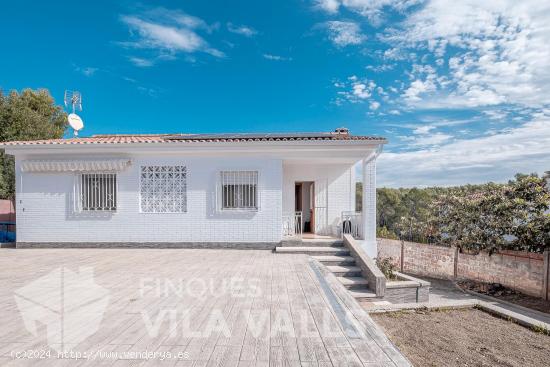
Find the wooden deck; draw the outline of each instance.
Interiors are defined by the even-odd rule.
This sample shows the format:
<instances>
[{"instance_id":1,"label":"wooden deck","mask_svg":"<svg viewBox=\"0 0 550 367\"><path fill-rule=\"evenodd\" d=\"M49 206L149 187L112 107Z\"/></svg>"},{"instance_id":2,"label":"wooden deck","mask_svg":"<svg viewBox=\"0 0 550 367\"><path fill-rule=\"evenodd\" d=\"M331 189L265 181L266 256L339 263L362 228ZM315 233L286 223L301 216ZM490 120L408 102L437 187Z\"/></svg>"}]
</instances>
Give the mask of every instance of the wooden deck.
<instances>
[{"instance_id":1,"label":"wooden deck","mask_svg":"<svg viewBox=\"0 0 550 367\"><path fill-rule=\"evenodd\" d=\"M315 366L404 366L409 364L366 314L357 317L357 309L350 310L350 303L342 300L342 290L333 290L334 282L326 281L307 255L279 254L256 250L80 249L0 249L0 306L0 365L17 366L45 365L58 366ZM95 357L59 360L46 335L46 327L38 323L37 336L33 336L25 325L14 296L16 291L55 270L66 268L77 273L80 266L93 268L95 283L108 291L109 301L96 332L72 346L70 339L63 339L66 348ZM41 359L14 359L10 353L24 350L52 350L52 357ZM146 352L173 353L174 358L145 360L132 354ZM69 326L73 330L86 330L91 327L89 316L85 313ZM113 352L109 357L97 355L98 351ZM51 301L54 297L48 295L39 299Z\"/></svg>"}]
</instances>

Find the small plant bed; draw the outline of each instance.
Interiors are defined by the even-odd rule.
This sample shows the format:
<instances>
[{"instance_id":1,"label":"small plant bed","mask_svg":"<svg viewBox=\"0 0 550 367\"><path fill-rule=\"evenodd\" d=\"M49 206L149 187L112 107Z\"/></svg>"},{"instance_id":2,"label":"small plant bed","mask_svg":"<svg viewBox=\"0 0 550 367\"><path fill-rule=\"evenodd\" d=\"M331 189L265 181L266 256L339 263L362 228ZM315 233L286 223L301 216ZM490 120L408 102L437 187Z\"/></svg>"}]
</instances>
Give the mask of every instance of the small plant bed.
<instances>
[{"instance_id":1,"label":"small plant bed","mask_svg":"<svg viewBox=\"0 0 550 367\"><path fill-rule=\"evenodd\" d=\"M409 275L403 274L397 271L392 258L379 258L376 260L376 264L386 278L386 287L385 294L383 299L395 304L410 303L427 302L429 299L429 291L430 283Z\"/></svg>"},{"instance_id":2,"label":"small plant bed","mask_svg":"<svg viewBox=\"0 0 550 367\"><path fill-rule=\"evenodd\" d=\"M543 299L527 295L504 286L498 283L487 283L470 280L462 280L457 282L457 285L462 289L490 296L538 311L550 314L550 301L543 300Z\"/></svg>"},{"instance_id":3,"label":"small plant bed","mask_svg":"<svg viewBox=\"0 0 550 367\"><path fill-rule=\"evenodd\" d=\"M550 336L543 333L534 331L514 323L491 315L476 309L456 309L452 310L429 311L423 310L403 311L370 315L384 330L386 334L409 360L416 366L509 366L536 367L548 366L548 361L550 357Z\"/></svg>"}]
</instances>

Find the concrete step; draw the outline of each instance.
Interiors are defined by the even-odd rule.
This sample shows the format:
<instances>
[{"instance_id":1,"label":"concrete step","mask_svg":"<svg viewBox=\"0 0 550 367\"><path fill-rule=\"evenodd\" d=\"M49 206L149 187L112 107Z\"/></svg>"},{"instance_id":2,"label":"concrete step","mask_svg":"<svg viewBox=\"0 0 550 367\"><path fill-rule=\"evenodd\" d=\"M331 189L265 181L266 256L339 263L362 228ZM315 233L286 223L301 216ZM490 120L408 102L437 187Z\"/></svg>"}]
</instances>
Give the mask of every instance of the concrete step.
<instances>
[{"instance_id":1,"label":"concrete step","mask_svg":"<svg viewBox=\"0 0 550 367\"><path fill-rule=\"evenodd\" d=\"M280 247L343 247L344 245L342 241L338 239L297 239L289 239L281 241Z\"/></svg>"},{"instance_id":2,"label":"concrete step","mask_svg":"<svg viewBox=\"0 0 550 367\"><path fill-rule=\"evenodd\" d=\"M341 277L337 277L338 280L348 289L364 289L368 287L368 281L361 277L347 277L343 276Z\"/></svg>"},{"instance_id":3,"label":"concrete step","mask_svg":"<svg viewBox=\"0 0 550 367\"><path fill-rule=\"evenodd\" d=\"M357 277L361 277L361 270L360 268L356 266L344 265L330 265L326 267L336 276Z\"/></svg>"},{"instance_id":4,"label":"concrete step","mask_svg":"<svg viewBox=\"0 0 550 367\"><path fill-rule=\"evenodd\" d=\"M355 259L351 256L336 256L326 255L324 256L311 256L315 259L321 263L327 266L346 265L354 265L356 264Z\"/></svg>"},{"instance_id":5,"label":"concrete step","mask_svg":"<svg viewBox=\"0 0 550 367\"><path fill-rule=\"evenodd\" d=\"M372 300L378 298L374 292L367 288L368 289L364 289L350 290L350 294L358 301Z\"/></svg>"},{"instance_id":6,"label":"concrete step","mask_svg":"<svg viewBox=\"0 0 550 367\"><path fill-rule=\"evenodd\" d=\"M279 254L298 254L319 255L327 255L342 256L346 256L350 254L349 250L344 248L330 247L312 247L303 246L299 247L276 247L275 252Z\"/></svg>"},{"instance_id":7,"label":"concrete step","mask_svg":"<svg viewBox=\"0 0 550 367\"><path fill-rule=\"evenodd\" d=\"M344 245L342 240L338 239L302 239L302 242L303 246L312 246L331 247L343 247Z\"/></svg>"}]
</instances>

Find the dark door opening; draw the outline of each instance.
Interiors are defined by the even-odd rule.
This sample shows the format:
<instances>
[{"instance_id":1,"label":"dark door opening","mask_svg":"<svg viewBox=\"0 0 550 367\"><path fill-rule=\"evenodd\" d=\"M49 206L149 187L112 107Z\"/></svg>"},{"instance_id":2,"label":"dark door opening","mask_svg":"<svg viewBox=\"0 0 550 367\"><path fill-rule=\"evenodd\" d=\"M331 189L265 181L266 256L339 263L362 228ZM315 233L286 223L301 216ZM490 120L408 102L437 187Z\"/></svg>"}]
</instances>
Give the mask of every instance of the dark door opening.
<instances>
[{"instance_id":1,"label":"dark door opening","mask_svg":"<svg viewBox=\"0 0 550 367\"><path fill-rule=\"evenodd\" d=\"M295 212L302 212L303 233L314 233L315 223L315 216L314 199L314 182L295 182Z\"/></svg>"}]
</instances>

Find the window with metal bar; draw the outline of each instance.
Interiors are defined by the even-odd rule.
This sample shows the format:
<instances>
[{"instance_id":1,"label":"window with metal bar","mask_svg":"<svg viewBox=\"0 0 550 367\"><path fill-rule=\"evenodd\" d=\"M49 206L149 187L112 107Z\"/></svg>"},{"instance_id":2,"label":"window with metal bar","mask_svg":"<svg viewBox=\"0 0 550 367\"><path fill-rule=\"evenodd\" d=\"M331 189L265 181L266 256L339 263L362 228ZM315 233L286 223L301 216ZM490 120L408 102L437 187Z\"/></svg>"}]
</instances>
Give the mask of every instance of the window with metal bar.
<instances>
[{"instance_id":1,"label":"window with metal bar","mask_svg":"<svg viewBox=\"0 0 550 367\"><path fill-rule=\"evenodd\" d=\"M140 208L142 213L182 213L187 211L186 182L187 174L187 170L185 166L141 166L140 191Z\"/></svg>"},{"instance_id":2,"label":"window with metal bar","mask_svg":"<svg viewBox=\"0 0 550 367\"><path fill-rule=\"evenodd\" d=\"M86 173L79 176L79 186L80 208L83 211L116 211L117 207L117 189L116 174L112 173Z\"/></svg>"},{"instance_id":3,"label":"window with metal bar","mask_svg":"<svg viewBox=\"0 0 550 367\"><path fill-rule=\"evenodd\" d=\"M258 210L258 171L221 171L220 176L221 202L221 210L228 210L237 209L246 210Z\"/></svg>"}]
</instances>

